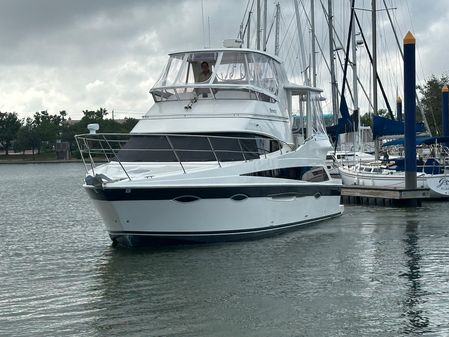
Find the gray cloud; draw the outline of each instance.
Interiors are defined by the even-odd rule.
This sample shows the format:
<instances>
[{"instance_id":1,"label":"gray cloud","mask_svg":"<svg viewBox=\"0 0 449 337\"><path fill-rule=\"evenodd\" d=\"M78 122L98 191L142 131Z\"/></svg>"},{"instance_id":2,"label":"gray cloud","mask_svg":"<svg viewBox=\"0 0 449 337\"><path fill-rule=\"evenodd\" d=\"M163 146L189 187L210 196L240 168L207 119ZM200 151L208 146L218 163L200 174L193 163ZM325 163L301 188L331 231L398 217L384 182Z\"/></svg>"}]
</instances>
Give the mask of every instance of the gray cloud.
<instances>
[{"instance_id":1,"label":"gray cloud","mask_svg":"<svg viewBox=\"0 0 449 337\"><path fill-rule=\"evenodd\" d=\"M167 1L135 0L128 1L116 0L57 0L0 0L0 44L3 50L0 54L0 110L16 111L24 116L37 110L48 109L53 113L66 108L74 118L80 117L82 109L104 106L110 110L114 109L137 117L153 103L148 91L157 79L170 51L203 47L201 4L199 0ZM445 33L449 27L447 2L443 0L433 1L429 4L419 0L407 1L408 7L404 6L405 1L386 1L399 9L395 12L401 37L411 26L411 19L418 38L424 72L437 74L448 71ZM236 36L245 5L245 0L218 1L204 0L205 16L211 19L211 46L220 46L223 39ZM294 31L294 24L287 30L293 11L292 1L281 1L284 20L283 25L284 55L287 59L286 64L298 74L297 46ZM347 18L343 6L347 1L335 1L336 20L340 20L340 30L347 26ZM320 67L321 85L328 91L328 77L323 61ZM326 52L326 27L322 21L319 25L319 36ZM394 44L392 40L380 53L394 56ZM359 6L369 7L370 0L361 0ZM391 72L391 65L380 68ZM368 16L364 14L364 23L368 24ZM380 24L387 19L381 17Z\"/></svg>"}]
</instances>

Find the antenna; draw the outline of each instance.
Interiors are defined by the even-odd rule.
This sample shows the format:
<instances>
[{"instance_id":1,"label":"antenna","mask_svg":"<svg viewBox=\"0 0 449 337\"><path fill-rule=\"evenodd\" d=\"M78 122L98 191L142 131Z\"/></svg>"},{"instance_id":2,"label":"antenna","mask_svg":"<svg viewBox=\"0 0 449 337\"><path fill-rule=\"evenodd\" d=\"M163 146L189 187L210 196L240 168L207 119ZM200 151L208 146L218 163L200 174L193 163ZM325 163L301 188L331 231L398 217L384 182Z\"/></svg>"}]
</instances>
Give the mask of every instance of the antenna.
<instances>
[{"instance_id":1,"label":"antenna","mask_svg":"<svg viewBox=\"0 0 449 337\"><path fill-rule=\"evenodd\" d=\"M210 32L210 16L208 16L208 48L210 48L211 44L210 39L211 41Z\"/></svg>"},{"instance_id":2,"label":"antenna","mask_svg":"<svg viewBox=\"0 0 449 337\"><path fill-rule=\"evenodd\" d=\"M205 1L201 0L201 5L202 21L202 33L203 45L204 49L206 47L205 44L205 30L204 13L204 2Z\"/></svg>"}]
</instances>

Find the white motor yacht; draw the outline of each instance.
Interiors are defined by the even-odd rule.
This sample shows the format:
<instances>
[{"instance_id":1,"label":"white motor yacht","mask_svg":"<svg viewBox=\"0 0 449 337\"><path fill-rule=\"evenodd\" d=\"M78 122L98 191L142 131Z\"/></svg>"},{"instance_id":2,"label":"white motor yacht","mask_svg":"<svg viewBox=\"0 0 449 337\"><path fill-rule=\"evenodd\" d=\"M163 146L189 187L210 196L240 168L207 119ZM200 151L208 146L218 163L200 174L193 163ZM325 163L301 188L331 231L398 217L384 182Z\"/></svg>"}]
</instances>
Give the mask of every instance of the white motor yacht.
<instances>
[{"instance_id":1,"label":"white motor yacht","mask_svg":"<svg viewBox=\"0 0 449 337\"><path fill-rule=\"evenodd\" d=\"M343 209L340 203L340 182L331 178L325 164L326 155L331 146L322 124L319 89L295 84L288 81L282 62L276 57L260 51L238 48L222 48L172 53L158 81L150 91L155 103L129 134L101 134L92 129L90 134L76 136L77 143L85 161L86 175L84 187L101 215L112 240L129 245L148 240L160 242L183 241L204 242L233 240L265 236L294 229L306 224L340 215ZM302 134L296 133L293 127L292 108L295 102L307 116L307 126Z\"/></svg>"}]
</instances>

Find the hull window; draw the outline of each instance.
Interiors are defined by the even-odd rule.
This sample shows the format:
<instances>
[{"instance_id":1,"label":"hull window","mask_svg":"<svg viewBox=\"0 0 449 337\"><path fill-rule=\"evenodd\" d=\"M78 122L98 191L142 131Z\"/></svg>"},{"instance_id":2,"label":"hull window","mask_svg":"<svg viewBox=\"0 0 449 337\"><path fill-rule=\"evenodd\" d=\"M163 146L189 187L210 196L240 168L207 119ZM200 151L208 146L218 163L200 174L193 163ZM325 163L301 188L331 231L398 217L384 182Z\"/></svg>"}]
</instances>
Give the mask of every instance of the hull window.
<instances>
[{"instance_id":1,"label":"hull window","mask_svg":"<svg viewBox=\"0 0 449 337\"><path fill-rule=\"evenodd\" d=\"M319 182L328 181L329 177L323 167L290 167L288 168L284 168L269 170L261 171L245 174L245 176L253 176L273 178L288 179L304 181L311 182Z\"/></svg>"}]
</instances>

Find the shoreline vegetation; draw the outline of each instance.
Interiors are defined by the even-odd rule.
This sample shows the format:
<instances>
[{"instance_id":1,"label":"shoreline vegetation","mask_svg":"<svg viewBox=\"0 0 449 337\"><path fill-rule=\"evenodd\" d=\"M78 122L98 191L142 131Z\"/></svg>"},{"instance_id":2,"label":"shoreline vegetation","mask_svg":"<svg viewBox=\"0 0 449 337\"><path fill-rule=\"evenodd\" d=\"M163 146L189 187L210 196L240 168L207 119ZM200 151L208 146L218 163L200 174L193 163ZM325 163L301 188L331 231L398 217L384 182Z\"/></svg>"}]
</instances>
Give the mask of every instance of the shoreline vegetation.
<instances>
[{"instance_id":1,"label":"shoreline vegetation","mask_svg":"<svg viewBox=\"0 0 449 337\"><path fill-rule=\"evenodd\" d=\"M60 160L54 159L56 160L19 160L9 159L7 160L0 160L0 165L18 165L45 164L57 164L72 163L76 163L83 164L82 160L78 159Z\"/></svg>"},{"instance_id":2,"label":"shoreline vegetation","mask_svg":"<svg viewBox=\"0 0 449 337\"><path fill-rule=\"evenodd\" d=\"M32 154L27 151L26 153L9 153L7 157L3 152L0 151L0 164L34 164L65 163L82 163L82 159L77 158L65 159L61 160L56 158L56 152L50 152L38 154Z\"/></svg>"},{"instance_id":3,"label":"shoreline vegetation","mask_svg":"<svg viewBox=\"0 0 449 337\"><path fill-rule=\"evenodd\" d=\"M109 113L104 107L97 110L82 110L83 116L80 120L72 120L64 109L53 115L45 111L35 112L32 117L20 118L16 112L0 112L0 164L19 163L40 163L83 162L75 141L75 135L88 133L87 125L93 123L99 124L101 133L129 133L139 121L134 118L128 118L120 119L108 118ZM443 86L449 82L449 75L444 74L439 77L433 75L422 85L417 87L432 135L442 135L441 123L442 115L441 92ZM364 113L362 117L362 125L371 125L370 113ZM387 112L381 109L377 111L378 116ZM421 115L417 112L417 121L422 121Z\"/></svg>"},{"instance_id":4,"label":"shoreline vegetation","mask_svg":"<svg viewBox=\"0 0 449 337\"><path fill-rule=\"evenodd\" d=\"M139 120L133 118L115 119L107 118L108 112L104 107L97 110L83 110L83 117L79 120L72 120L64 110L54 115L49 114L47 110L34 113L33 117L21 118L15 112L0 112L0 164L17 164L78 162L82 163L81 156L75 142L75 135L88 133L87 125L93 123L99 124L101 133L129 133Z\"/></svg>"}]
</instances>

